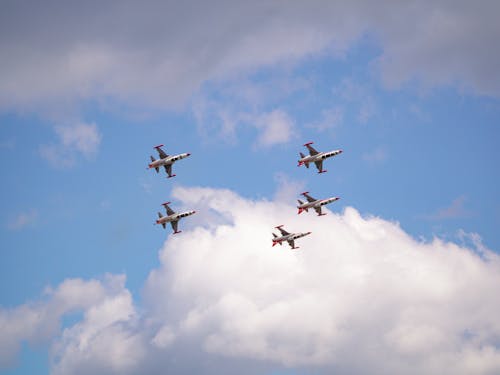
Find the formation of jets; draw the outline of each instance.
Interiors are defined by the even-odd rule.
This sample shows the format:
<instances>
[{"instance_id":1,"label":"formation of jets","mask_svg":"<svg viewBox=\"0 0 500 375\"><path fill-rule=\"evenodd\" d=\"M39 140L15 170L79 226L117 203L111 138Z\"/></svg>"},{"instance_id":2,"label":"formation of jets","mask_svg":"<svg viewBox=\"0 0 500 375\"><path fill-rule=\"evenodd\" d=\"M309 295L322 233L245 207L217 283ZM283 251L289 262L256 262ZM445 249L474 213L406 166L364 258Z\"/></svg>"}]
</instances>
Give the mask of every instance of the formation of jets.
<instances>
[{"instance_id":1,"label":"formation of jets","mask_svg":"<svg viewBox=\"0 0 500 375\"><path fill-rule=\"evenodd\" d=\"M328 172L323 169L323 161L328 158L336 156L343 152L341 149L324 152L319 152L312 146L313 142L309 142L303 145L308 148L309 153L308 157L300 151L300 158L298 161L298 167L305 165L308 169L310 163L314 163L319 173ZM339 197L332 197L324 199L316 199L309 195L309 191L302 194L308 202L304 202L298 198L298 214L300 214L304 211L308 212L309 209L314 209L319 216L325 215L322 211L322 206L336 201L340 199ZM298 233L290 233L282 229L282 225L275 227L281 231L281 237L280 237L273 233L273 247L278 243L281 245L283 241L287 241L291 248L292 249L297 249L294 240L310 234L312 232Z\"/></svg>"},{"instance_id":2,"label":"formation of jets","mask_svg":"<svg viewBox=\"0 0 500 375\"><path fill-rule=\"evenodd\" d=\"M147 169L154 168L158 174L163 166L169 178L176 176L172 171L172 167L175 162L190 156L190 153L183 153L175 155L169 155L161 148L165 145L160 145L153 147L158 151L159 159L155 159L152 155ZM314 163L319 173L324 173L323 166L323 161L328 158L341 154L343 151L339 149L325 152L319 152L311 146L314 142L310 142L303 145L309 150L309 155L307 156L300 152L300 158L298 161L298 166L305 165L308 169L310 163ZM165 230L167 223L170 223L174 234L181 233L178 229L178 223L182 218L195 214L194 210L177 213L169 207L170 201L162 204L167 212L165 217L160 211L155 224L161 224ZM307 191L300 194L306 199L306 203L298 198L298 215L304 211L308 212L309 209L314 209L319 217L325 215L322 211L322 206L336 201L340 199L339 197L332 197L324 199L314 199ZM292 249L299 249L295 245L295 240L308 235L312 232L307 232L291 233L282 228L283 224L274 228L279 230L281 235L279 236L273 233L272 245L273 247L277 244L282 245L283 242L287 242Z\"/></svg>"},{"instance_id":3,"label":"formation of jets","mask_svg":"<svg viewBox=\"0 0 500 375\"><path fill-rule=\"evenodd\" d=\"M156 160L153 156L150 156L152 162L148 164L148 169L154 168L158 174L161 167L164 167L169 179L177 175L172 174L172 165L177 161L190 156L190 153L183 153L175 155L168 155L162 148L164 144L153 147L157 150L160 159ZM161 224L164 229L166 229L166 224L170 223L174 234L181 233L178 229L178 223L180 219L197 213L194 210L177 213L168 205L172 202L167 202L162 204L166 211L166 216L162 215L162 213L158 211L158 219L156 220L156 224Z\"/></svg>"}]
</instances>

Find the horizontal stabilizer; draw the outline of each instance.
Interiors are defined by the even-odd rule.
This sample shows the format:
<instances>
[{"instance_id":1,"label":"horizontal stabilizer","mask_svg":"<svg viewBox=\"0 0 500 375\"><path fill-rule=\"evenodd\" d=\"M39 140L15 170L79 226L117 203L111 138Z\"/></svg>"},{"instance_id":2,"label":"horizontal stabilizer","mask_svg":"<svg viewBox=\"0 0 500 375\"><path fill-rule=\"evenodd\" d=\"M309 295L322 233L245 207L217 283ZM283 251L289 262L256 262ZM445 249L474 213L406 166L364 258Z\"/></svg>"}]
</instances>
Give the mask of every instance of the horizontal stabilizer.
<instances>
[{"instance_id":1,"label":"horizontal stabilizer","mask_svg":"<svg viewBox=\"0 0 500 375\"><path fill-rule=\"evenodd\" d=\"M156 149L157 149L164 146L163 144L159 145L153 147Z\"/></svg>"},{"instance_id":2,"label":"horizontal stabilizer","mask_svg":"<svg viewBox=\"0 0 500 375\"><path fill-rule=\"evenodd\" d=\"M302 146L307 146L313 144L313 142L309 142L305 144Z\"/></svg>"}]
</instances>

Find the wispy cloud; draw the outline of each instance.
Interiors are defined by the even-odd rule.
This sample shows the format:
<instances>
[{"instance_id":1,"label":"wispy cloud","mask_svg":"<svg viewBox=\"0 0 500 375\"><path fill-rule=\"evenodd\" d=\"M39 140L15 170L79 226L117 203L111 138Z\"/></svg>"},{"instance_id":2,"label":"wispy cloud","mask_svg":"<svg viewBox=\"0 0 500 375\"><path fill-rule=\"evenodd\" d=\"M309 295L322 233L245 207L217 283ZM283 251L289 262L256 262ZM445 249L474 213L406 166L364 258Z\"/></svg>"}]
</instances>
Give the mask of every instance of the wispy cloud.
<instances>
[{"instance_id":1,"label":"wispy cloud","mask_svg":"<svg viewBox=\"0 0 500 375\"><path fill-rule=\"evenodd\" d=\"M34 209L27 212L20 213L9 221L7 224L7 228L10 230L19 230L27 226L32 224L36 221L38 217L38 212Z\"/></svg>"},{"instance_id":2,"label":"wispy cloud","mask_svg":"<svg viewBox=\"0 0 500 375\"><path fill-rule=\"evenodd\" d=\"M347 102L351 102L357 106L357 110L356 119L363 124L367 123L377 112L377 107L375 99L368 86L364 84L356 82L350 78L344 78L340 84L332 89L333 93Z\"/></svg>"},{"instance_id":3,"label":"wispy cloud","mask_svg":"<svg viewBox=\"0 0 500 375\"><path fill-rule=\"evenodd\" d=\"M295 127L293 119L283 110L277 109L268 113L264 113L256 118L254 125L260 132L257 142L257 146L268 147L279 144L286 143L291 140L294 135L294 129Z\"/></svg>"},{"instance_id":4,"label":"wispy cloud","mask_svg":"<svg viewBox=\"0 0 500 375\"><path fill-rule=\"evenodd\" d=\"M57 135L59 143L47 145L42 145L39 150L41 155L52 165L56 167L70 167L74 165L77 159L77 155L81 155L87 159L93 158L97 153L102 137L95 123L85 124L87 123L78 123L68 126L58 126L54 128Z\"/></svg>"},{"instance_id":5,"label":"wispy cloud","mask_svg":"<svg viewBox=\"0 0 500 375\"><path fill-rule=\"evenodd\" d=\"M320 132L333 129L337 127L342 123L343 119L343 110L340 106L336 106L331 108L322 110L320 119L316 122L309 123L305 126L316 130Z\"/></svg>"},{"instance_id":6,"label":"wispy cloud","mask_svg":"<svg viewBox=\"0 0 500 375\"><path fill-rule=\"evenodd\" d=\"M362 156L363 160L371 164L379 164L384 162L388 157L388 152L386 148L387 147L380 146L373 150L373 151L362 154Z\"/></svg>"},{"instance_id":7,"label":"wispy cloud","mask_svg":"<svg viewBox=\"0 0 500 375\"><path fill-rule=\"evenodd\" d=\"M442 220L462 218L470 217L472 214L472 212L466 209L465 206L466 197L463 195L453 200L449 206L438 209L436 212L429 215L425 215L424 218L431 220Z\"/></svg>"}]
</instances>

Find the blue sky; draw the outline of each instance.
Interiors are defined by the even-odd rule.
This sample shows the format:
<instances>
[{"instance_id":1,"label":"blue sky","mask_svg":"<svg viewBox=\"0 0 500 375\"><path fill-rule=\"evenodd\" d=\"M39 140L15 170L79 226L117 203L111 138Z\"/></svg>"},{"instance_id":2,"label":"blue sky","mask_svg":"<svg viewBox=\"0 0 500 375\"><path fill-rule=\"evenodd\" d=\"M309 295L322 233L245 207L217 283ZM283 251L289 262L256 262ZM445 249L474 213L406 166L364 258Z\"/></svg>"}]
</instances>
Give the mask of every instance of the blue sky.
<instances>
[{"instance_id":1,"label":"blue sky","mask_svg":"<svg viewBox=\"0 0 500 375\"><path fill-rule=\"evenodd\" d=\"M198 228L219 225L208 208L213 202L210 193L200 192L200 207L189 206L196 198L182 198L190 188L228 189L243 200L293 205L300 192L306 190L316 197L341 196L341 200L328 208L349 220L345 207L354 207L364 219L396 223L410 236L429 245L435 237L477 253L484 246L494 254L500 251L499 149L500 87L496 77L482 79L492 65L484 60L500 61L498 52L463 39L460 31L442 26L435 29L437 43L411 23L434 24L434 17L443 17L456 27L476 32L478 36L498 36L499 28L488 31L488 5L467 16L467 5L449 9L444 5L418 8L406 32L406 48L401 48L401 25L387 25L368 11L338 3L347 20L356 20L338 27L317 9L306 13L299 4L283 11L276 3L269 15L256 5L245 18L235 7L211 9L204 25L189 7L178 10L176 5L156 5L143 11L153 19L131 16L125 8L108 7L96 18L97 8L90 4L84 8L96 29L83 31L70 24L76 13L63 4L60 16L42 12L30 33L14 23L4 26L2 55L9 55L0 77L4 82L0 97L0 162L2 168L0 294L0 307L5 313L26 306L44 306L55 298L53 292L68 279L103 280L108 275L126 275L125 288L138 312L160 309L151 302L152 275L166 267L167 249L178 247ZM67 363L53 353L61 342L62 328L77 327L92 306L61 312L61 328L38 331L4 345L23 345L19 354L2 353L0 367L8 374L69 373ZM363 370L335 360L292 362L282 355L265 357L240 351L226 358L206 342L193 349L210 363L214 371L251 362L249 373L314 372L337 366L346 374ZM184 232L171 243L170 232L152 225L162 202L171 201L173 209L197 209L199 215L179 223ZM325 164L328 173L322 175L296 166L298 154L309 140L320 150L342 148L345 153ZM192 156L174 165L175 179L145 169L156 144L164 144L168 153L191 152ZM185 25L162 26L154 14L156 10L185 13ZM104 26L115 21L120 31L131 17L138 25L122 39ZM185 366L186 342L170 348ZM202 29L229 17L232 21L205 35ZM494 286L498 279L497 263L485 266ZM78 373L94 371L90 360L77 362ZM13 4L10 15L28 22L23 10ZM318 223L301 217L304 231ZM393 12L404 14L409 10L400 5ZM36 30L56 20L41 35ZM280 212L282 221L296 211ZM144 312L140 320L157 319ZM50 47L28 51L32 45ZM159 32L159 43L149 41ZM25 77L35 77L30 85L25 83ZM322 236L321 230L312 228L315 236ZM435 52L436 45L450 54ZM134 370L113 367L117 372ZM263 237L270 237L271 225Z\"/></svg>"}]
</instances>

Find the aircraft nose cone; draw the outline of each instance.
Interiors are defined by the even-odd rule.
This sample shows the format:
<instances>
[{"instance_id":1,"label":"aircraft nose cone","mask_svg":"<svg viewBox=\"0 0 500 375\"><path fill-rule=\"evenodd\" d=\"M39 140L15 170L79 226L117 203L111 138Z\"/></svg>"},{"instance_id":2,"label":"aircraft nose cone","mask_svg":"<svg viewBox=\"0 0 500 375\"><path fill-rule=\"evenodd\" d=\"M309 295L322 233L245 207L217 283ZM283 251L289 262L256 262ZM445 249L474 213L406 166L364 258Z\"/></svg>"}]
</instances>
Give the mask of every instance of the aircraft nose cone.
<instances>
[{"instance_id":1,"label":"aircraft nose cone","mask_svg":"<svg viewBox=\"0 0 500 375\"><path fill-rule=\"evenodd\" d=\"M188 153L185 155L189 156L192 154L190 153Z\"/></svg>"}]
</instances>

